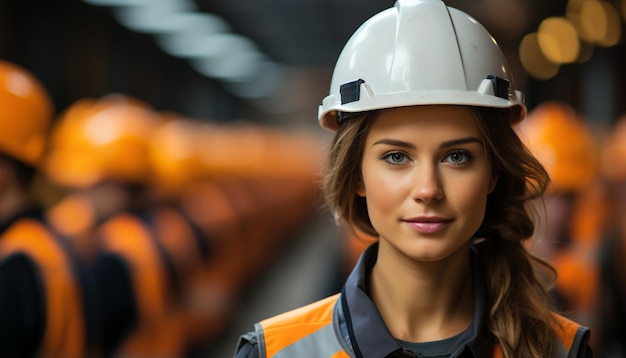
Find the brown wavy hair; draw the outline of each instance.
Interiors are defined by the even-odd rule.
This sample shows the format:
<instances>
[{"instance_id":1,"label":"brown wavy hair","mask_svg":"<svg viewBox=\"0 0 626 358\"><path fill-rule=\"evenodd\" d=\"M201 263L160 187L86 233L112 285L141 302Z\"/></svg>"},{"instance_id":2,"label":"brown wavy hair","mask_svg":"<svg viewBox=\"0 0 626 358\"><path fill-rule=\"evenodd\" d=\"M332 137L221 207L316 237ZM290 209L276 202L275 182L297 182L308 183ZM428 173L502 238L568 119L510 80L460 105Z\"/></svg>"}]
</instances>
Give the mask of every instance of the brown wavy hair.
<instances>
[{"instance_id":1,"label":"brown wavy hair","mask_svg":"<svg viewBox=\"0 0 626 358\"><path fill-rule=\"evenodd\" d=\"M549 183L549 177L546 171L520 140L508 121L508 112L503 109L472 107L491 163L492 172L499 177L494 191L488 196L486 213L478 233L482 240L477 240L475 246L485 266L488 297L488 329L499 344L505 357L535 357L540 358L550 356L555 338L552 306L548 292L556 277L556 272L550 265L525 249L524 242L533 234L534 228L531 202L542 197ZM373 119L379 112L373 111L356 116L341 124L331 144L326 170L322 185L326 201L338 222L342 221L374 237L379 237L369 219L365 199L357 195L357 186L361 179L361 162L364 150L364 143Z\"/></svg>"}]
</instances>

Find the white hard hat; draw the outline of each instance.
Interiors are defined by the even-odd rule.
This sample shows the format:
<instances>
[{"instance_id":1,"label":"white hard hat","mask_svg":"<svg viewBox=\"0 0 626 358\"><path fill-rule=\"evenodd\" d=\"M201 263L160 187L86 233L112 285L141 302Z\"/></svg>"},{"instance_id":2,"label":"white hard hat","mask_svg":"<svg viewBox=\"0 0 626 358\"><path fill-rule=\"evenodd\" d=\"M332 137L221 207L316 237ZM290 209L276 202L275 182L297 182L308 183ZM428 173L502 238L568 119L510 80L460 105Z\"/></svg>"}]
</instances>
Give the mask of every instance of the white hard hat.
<instances>
[{"instance_id":1,"label":"white hard hat","mask_svg":"<svg viewBox=\"0 0 626 358\"><path fill-rule=\"evenodd\" d=\"M360 26L347 42L338 59L332 76L330 92L319 107L319 120L322 127L336 131L341 120L355 113L378 109L414 105L451 104L503 108L509 108L509 116L512 124L524 118L526 110L522 93L516 90L506 59L494 39L483 26L470 16L454 8L448 7L440 0L398 0L393 7L376 14Z\"/></svg>"}]
</instances>

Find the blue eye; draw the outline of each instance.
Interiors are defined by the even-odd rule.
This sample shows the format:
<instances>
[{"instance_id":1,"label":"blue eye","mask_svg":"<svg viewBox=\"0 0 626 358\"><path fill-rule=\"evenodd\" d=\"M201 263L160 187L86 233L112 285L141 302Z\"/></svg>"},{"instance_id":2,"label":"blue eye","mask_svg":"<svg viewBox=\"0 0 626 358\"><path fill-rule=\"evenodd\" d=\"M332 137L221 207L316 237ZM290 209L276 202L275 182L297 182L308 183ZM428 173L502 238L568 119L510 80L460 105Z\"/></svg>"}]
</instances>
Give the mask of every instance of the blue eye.
<instances>
[{"instance_id":1,"label":"blue eye","mask_svg":"<svg viewBox=\"0 0 626 358\"><path fill-rule=\"evenodd\" d=\"M473 158L469 153L462 151L456 151L449 153L444 159L444 161L448 162L454 165L460 165L465 164L471 161Z\"/></svg>"},{"instance_id":2,"label":"blue eye","mask_svg":"<svg viewBox=\"0 0 626 358\"><path fill-rule=\"evenodd\" d=\"M382 156L382 159L389 163L394 164L401 164L408 160L407 156L404 154L400 152L391 152Z\"/></svg>"}]
</instances>

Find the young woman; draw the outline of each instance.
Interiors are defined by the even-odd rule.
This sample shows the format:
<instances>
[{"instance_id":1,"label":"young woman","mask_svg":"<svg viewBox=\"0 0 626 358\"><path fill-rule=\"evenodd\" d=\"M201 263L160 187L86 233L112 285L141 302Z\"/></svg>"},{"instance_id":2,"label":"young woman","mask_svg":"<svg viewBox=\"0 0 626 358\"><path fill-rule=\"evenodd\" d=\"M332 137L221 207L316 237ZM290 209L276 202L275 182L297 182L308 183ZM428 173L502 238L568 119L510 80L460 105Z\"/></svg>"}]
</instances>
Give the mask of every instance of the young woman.
<instances>
[{"instance_id":1,"label":"young woman","mask_svg":"<svg viewBox=\"0 0 626 358\"><path fill-rule=\"evenodd\" d=\"M330 151L327 173L323 185L329 206L339 220L379 239L365 250L340 293L309 305L259 322L254 331L242 336L235 357L589 357L588 329L552 311L547 286L554 277L554 269L525 250L523 242L533 234L534 225L526 205L541 196L550 181L545 170L520 141L511 126L524 118L526 109L520 92L515 91L505 58L487 31L471 17L436 0L399 0L394 7L379 13L363 24L347 43L335 66L330 93L320 105L320 122L323 127L336 132Z\"/></svg>"}]
</instances>

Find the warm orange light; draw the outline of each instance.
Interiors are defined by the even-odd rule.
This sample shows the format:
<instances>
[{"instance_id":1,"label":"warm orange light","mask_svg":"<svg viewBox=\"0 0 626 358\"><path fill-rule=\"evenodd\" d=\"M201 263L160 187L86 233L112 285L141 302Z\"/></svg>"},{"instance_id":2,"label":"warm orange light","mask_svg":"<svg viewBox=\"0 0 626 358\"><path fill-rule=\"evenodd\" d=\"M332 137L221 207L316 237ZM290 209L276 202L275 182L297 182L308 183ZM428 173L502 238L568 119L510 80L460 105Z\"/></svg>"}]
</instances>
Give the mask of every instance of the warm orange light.
<instances>
[{"instance_id":1,"label":"warm orange light","mask_svg":"<svg viewBox=\"0 0 626 358\"><path fill-rule=\"evenodd\" d=\"M538 44L544 56L552 62L561 64L574 62L578 57L580 46L578 36L575 28L567 19L560 17L551 17L543 20L540 25L537 34Z\"/></svg>"},{"instance_id":2,"label":"warm orange light","mask_svg":"<svg viewBox=\"0 0 626 358\"><path fill-rule=\"evenodd\" d=\"M611 3L603 1L601 3L605 10L607 18L607 31L603 40L599 42L599 45L607 47L617 45L621 38L621 34L622 28L621 19L620 15L618 11Z\"/></svg>"},{"instance_id":3,"label":"warm orange light","mask_svg":"<svg viewBox=\"0 0 626 358\"><path fill-rule=\"evenodd\" d=\"M556 75L560 67L559 65L547 59L542 52L540 48L537 33L532 33L525 36L522 40L519 47L519 55L521 63L527 72L532 76L538 79L546 80Z\"/></svg>"},{"instance_id":4,"label":"warm orange light","mask_svg":"<svg viewBox=\"0 0 626 358\"><path fill-rule=\"evenodd\" d=\"M595 47L591 44L584 41L580 41L580 49L578 57L576 60L576 63L582 63L586 62L590 60L593 54L594 50Z\"/></svg>"},{"instance_id":5,"label":"warm orange light","mask_svg":"<svg viewBox=\"0 0 626 358\"><path fill-rule=\"evenodd\" d=\"M605 47L612 46L618 43L621 36L621 20L619 15L615 9L610 3L603 1L586 0L580 4L579 19L579 25L578 29L580 33L580 37L585 41Z\"/></svg>"}]
</instances>

